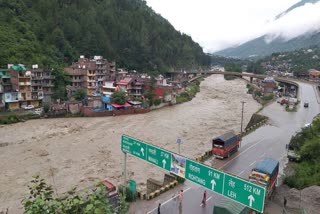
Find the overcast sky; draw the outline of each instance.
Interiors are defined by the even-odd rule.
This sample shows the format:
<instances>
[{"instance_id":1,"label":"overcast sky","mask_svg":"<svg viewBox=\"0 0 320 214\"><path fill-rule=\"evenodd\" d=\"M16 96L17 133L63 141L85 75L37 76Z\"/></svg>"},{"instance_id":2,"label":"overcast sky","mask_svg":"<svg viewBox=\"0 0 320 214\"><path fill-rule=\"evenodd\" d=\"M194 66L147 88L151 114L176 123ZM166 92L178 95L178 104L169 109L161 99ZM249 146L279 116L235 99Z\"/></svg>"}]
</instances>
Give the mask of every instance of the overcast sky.
<instances>
[{"instance_id":1,"label":"overcast sky","mask_svg":"<svg viewBox=\"0 0 320 214\"><path fill-rule=\"evenodd\" d=\"M320 3L313 5L309 4L295 10L276 21L272 20L276 16L301 0L146 0L148 5L157 13L161 14L165 18L178 30L189 35L204 48L205 52L212 52L236 45L270 32L276 35L284 36L289 39L309 30L320 29Z\"/></svg>"}]
</instances>

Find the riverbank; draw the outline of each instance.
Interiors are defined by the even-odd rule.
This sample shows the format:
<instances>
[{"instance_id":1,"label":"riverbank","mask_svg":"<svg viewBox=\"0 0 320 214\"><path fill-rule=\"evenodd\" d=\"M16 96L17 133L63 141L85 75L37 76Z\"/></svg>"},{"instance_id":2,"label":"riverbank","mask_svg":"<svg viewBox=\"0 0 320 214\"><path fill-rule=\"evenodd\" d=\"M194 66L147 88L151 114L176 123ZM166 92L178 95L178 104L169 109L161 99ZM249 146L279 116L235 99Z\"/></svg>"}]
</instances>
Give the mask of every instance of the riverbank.
<instances>
[{"instance_id":1,"label":"riverbank","mask_svg":"<svg viewBox=\"0 0 320 214\"><path fill-rule=\"evenodd\" d=\"M20 123L0 127L1 142L6 146L0 148L0 168L1 172L0 179L0 208L10 208L8 212L21 213L21 206L20 202L27 191L27 185L34 174L39 174L55 187L59 194L76 185L81 188L91 185L94 180L108 178L113 184L121 184L123 155L120 148L120 139L122 134L126 134L171 151L177 151L176 138L182 139L181 154L190 158L194 158L211 148L210 140L214 137L218 136L229 130L239 133L241 120L241 101L245 101L246 105L244 113L244 126L248 123L252 115L261 107L246 91L246 83L242 80L225 81L222 75L213 75L206 78L200 85L200 91L191 101L177 105L156 110L146 114L131 115L115 117L87 118L58 118L47 120L32 120ZM162 178L164 172L153 166L129 155L127 159L127 178L136 180L138 187L144 188L147 178Z\"/></svg>"}]
</instances>

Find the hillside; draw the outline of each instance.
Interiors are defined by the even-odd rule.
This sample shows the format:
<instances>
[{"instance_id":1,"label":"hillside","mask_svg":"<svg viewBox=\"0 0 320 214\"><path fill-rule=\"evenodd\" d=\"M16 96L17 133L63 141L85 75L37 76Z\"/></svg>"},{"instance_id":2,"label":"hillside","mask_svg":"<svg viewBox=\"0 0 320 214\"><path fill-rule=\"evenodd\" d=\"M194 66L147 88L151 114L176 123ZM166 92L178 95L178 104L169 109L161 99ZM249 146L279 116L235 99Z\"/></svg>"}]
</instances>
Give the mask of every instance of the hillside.
<instances>
[{"instance_id":1,"label":"hillside","mask_svg":"<svg viewBox=\"0 0 320 214\"><path fill-rule=\"evenodd\" d=\"M188 36L179 32L166 20L149 8L143 0L24 0L0 0L0 43L1 47L0 58L0 66L4 66L9 63L16 63L48 65L60 63L69 63L78 58L80 54L89 56L96 55L102 55L108 59L115 60L120 66L141 71L157 70L162 71L174 68L192 68L202 65L208 65L210 58L204 54L202 48Z\"/></svg>"},{"instance_id":2,"label":"hillside","mask_svg":"<svg viewBox=\"0 0 320 214\"><path fill-rule=\"evenodd\" d=\"M215 53L215 54L223 56L235 57L240 58L257 57L261 57L269 55L275 52L280 52L291 51L302 48L306 48L314 46L320 46L320 32L314 34L310 34L295 38L286 42L284 39L278 38L269 43L266 42L267 36L263 36L243 44L237 47L233 48L229 48Z\"/></svg>"},{"instance_id":3,"label":"hillside","mask_svg":"<svg viewBox=\"0 0 320 214\"><path fill-rule=\"evenodd\" d=\"M286 10L275 17L268 25L269 30L263 35L257 38L235 47L228 48L217 52L215 54L223 56L242 58L257 57L261 57L269 55L275 52L291 51L302 48L307 48L315 46L320 46L320 29L318 24L318 18L316 19L320 5L320 0L302 0L295 4L294 4ZM300 22L294 18L298 16Z\"/></svg>"}]
</instances>

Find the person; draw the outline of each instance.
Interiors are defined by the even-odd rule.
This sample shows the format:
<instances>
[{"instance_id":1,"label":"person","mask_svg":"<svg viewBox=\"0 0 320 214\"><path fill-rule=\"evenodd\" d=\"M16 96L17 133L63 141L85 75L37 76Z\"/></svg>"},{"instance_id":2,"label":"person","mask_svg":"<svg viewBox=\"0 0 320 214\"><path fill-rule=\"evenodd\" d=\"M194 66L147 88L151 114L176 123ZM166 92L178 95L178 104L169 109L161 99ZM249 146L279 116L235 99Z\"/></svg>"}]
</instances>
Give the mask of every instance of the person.
<instances>
[{"instance_id":1,"label":"person","mask_svg":"<svg viewBox=\"0 0 320 214\"><path fill-rule=\"evenodd\" d=\"M205 208L206 205L206 203L207 195L206 190L205 190L203 195L202 204Z\"/></svg>"},{"instance_id":2,"label":"person","mask_svg":"<svg viewBox=\"0 0 320 214\"><path fill-rule=\"evenodd\" d=\"M285 196L284 199L284 208L286 208L287 200Z\"/></svg>"},{"instance_id":3,"label":"person","mask_svg":"<svg viewBox=\"0 0 320 214\"><path fill-rule=\"evenodd\" d=\"M162 214L160 212L161 204L162 203L159 203L158 208L158 214Z\"/></svg>"},{"instance_id":4,"label":"person","mask_svg":"<svg viewBox=\"0 0 320 214\"><path fill-rule=\"evenodd\" d=\"M183 190L180 190L179 195L179 200L180 206L182 204L183 196Z\"/></svg>"}]
</instances>

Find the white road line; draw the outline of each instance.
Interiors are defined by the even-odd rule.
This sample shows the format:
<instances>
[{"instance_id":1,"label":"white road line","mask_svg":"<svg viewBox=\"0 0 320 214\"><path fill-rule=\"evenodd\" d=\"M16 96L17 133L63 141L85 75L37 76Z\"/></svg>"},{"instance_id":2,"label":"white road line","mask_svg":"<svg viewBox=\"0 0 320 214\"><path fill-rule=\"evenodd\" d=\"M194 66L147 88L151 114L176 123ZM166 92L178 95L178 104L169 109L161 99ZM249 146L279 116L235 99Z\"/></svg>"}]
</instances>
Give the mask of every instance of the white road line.
<instances>
[{"instance_id":1,"label":"white road line","mask_svg":"<svg viewBox=\"0 0 320 214\"><path fill-rule=\"evenodd\" d=\"M251 166L257 161L253 161L255 162L253 162L248 166Z\"/></svg>"},{"instance_id":2,"label":"white road line","mask_svg":"<svg viewBox=\"0 0 320 214\"><path fill-rule=\"evenodd\" d=\"M173 197L166 201L162 203L161 202L161 206L165 205L166 204L175 198L179 196L177 195ZM158 209L156 208L155 208L150 211L146 213L149 214ZM188 189L183 190L183 194L184 193L191 189L191 187L186 188Z\"/></svg>"},{"instance_id":3,"label":"white road line","mask_svg":"<svg viewBox=\"0 0 320 214\"><path fill-rule=\"evenodd\" d=\"M206 202L208 202L212 197L211 195L207 200L206 198ZM202 207L202 203L201 202L200 207Z\"/></svg>"},{"instance_id":4,"label":"white road line","mask_svg":"<svg viewBox=\"0 0 320 214\"><path fill-rule=\"evenodd\" d=\"M243 170L236 176L240 176L244 171L245 173L245 170Z\"/></svg>"},{"instance_id":5,"label":"white road line","mask_svg":"<svg viewBox=\"0 0 320 214\"><path fill-rule=\"evenodd\" d=\"M261 157L265 156L266 154L267 153L263 153Z\"/></svg>"},{"instance_id":6,"label":"white road line","mask_svg":"<svg viewBox=\"0 0 320 214\"><path fill-rule=\"evenodd\" d=\"M253 147L261 143L264 139L261 140L257 142L257 143L252 145L248 148L232 159L219 168L220 170L231 163L232 161L239 157Z\"/></svg>"}]
</instances>

